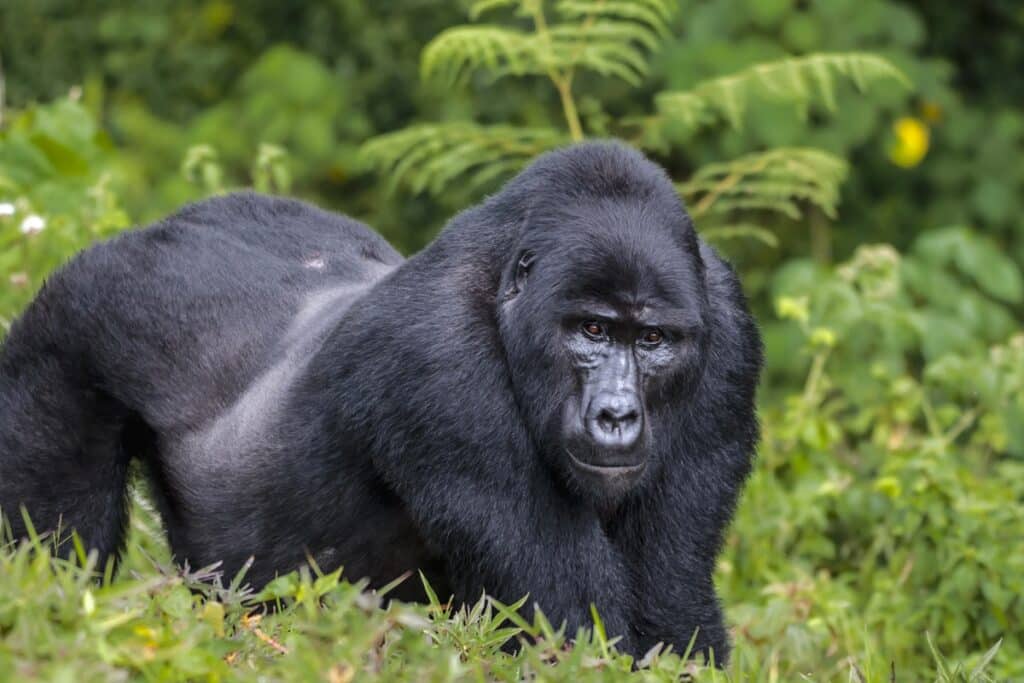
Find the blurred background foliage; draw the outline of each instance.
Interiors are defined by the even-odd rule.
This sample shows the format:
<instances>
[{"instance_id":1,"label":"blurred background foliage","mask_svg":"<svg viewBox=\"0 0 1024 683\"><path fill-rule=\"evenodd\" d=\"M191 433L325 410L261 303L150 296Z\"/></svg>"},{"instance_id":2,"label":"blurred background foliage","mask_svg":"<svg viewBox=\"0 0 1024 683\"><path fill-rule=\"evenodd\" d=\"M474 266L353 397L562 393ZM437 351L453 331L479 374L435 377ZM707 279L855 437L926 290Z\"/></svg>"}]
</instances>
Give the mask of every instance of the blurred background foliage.
<instances>
[{"instance_id":1,"label":"blurred background foliage","mask_svg":"<svg viewBox=\"0 0 1024 683\"><path fill-rule=\"evenodd\" d=\"M243 185L300 196L366 220L407 254L428 243L452 213L479 199L535 153L576 136L620 136L643 148L675 177L706 235L737 265L765 333L769 361L761 400L764 436L758 467L740 509L718 576L745 672L886 677L894 660L901 680L920 680L935 667L925 632L940 651L972 664L1002 638L992 670L998 680L1024 677L1024 54L1024 6L1015 0L939 4L922 0L637 0L606 3L641 29L625 39L637 55L613 52L612 62L554 66L570 83L580 130L567 118L559 83L531 66L516 35L507 61L468 60L465 46L450 47L455 26L530 33L533 2L486 2L470 17L470 2L320 0L302 3L224 0L122 1L0 0L0 323L8 324L51 270L90 242L165 214L186 202ZM774 98L770 78L738 91L742 103L723 98L722 82L805 63L805 93ZM487 156L475 183L430 162L460 145ZM820 66L819 55L859 55L896 68L900 75ZM776 192L772 204L744 205L727 191L732 179ZM563 2L543 7L551 20L585 21L599 4ZM723 197L745 211L714 213ZM778 191L778 168L790 184Z\"/></svg>"}]
</instances>

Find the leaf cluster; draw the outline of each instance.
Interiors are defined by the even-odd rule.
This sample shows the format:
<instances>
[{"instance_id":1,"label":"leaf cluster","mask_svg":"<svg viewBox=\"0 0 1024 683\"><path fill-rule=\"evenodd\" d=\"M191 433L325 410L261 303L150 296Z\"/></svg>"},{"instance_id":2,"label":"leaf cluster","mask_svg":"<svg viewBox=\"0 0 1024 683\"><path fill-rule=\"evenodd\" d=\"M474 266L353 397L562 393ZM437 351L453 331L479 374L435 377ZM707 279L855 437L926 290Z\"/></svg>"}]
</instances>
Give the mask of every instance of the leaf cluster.
<instances>
[{"instance_id":1,"label":"leaf cluster","mask_svg":"<svg viewBox=\"0 0 1024 683\"><path fill-rule=\"evenodd\" d=\"M422 51L422 77L465 86L475 74L483 74L492 81L511 76L545 76L560 96L568 136L553 128L523 127L506 124L488 126L468 121L420 124L372 139L361 147L361 163L386 179L389 188L442 196L457 184L476 193L513 174L537 153L586 136L573 91L575 73L582 69L637 85L647 71L649 60L667 34L676 8L662 0L558 1L552 7L560 21L549 25L544 1L487 0L471 7L471 17L511 9L514 27L495 24L455 26L441 33ZM888 61L876 55L850 52L815 54L760 63L732 74L704 81L687 90L669 90L655 95L653 115L611 120L591 98L586 101L598 113L587 120L600 121L600 134L616 130L639 146L661 152L668 151L680 127L690 132L722 120L738 128L752 103L759 100L792 104L801 117L816 103L834 112L837 108L835 90L840 79L847 79L862 91L885 80L907 85L906 77ZM819 149L780 148L705 166L677 185L705 229L708 239L719 241L749 236L775 247L776 236L758 223L759 217L771 212L793 220L801 216L803 206L817 206L827 217L834 217L846 166L842 160Z\"/></svg>"},{"instance_id":2,"label":"leaf cluster","mask_svg":"<svg viewBox=\"0 0 1024 683\"><path fill-rule=\"evenodd\" d=\"M845 161L827 152L810 148L777 148L766 152L751 154L726 162L708 164L697 170L689 180L678 184L679 193L688 201L690 213L701 226L704 237L712 241L748 237L757 238L771 246L777 245L777 239L771 232L753 223L732 223L733 216L753 212L777 212L795 220L801 218L803 205L815 206L827 216L835 218L839 197L839 189L848 171Z\"/></svg>"},{"instance_id":3,"label":"leaf cluster","mask_svg":"<svg viewBox=\"0 0 1024 683\"><path fill-rule=\"evenodd\" d=\"M659 115L693 130L713 123L721 117L735 127L741 127L750 104L756 100L796 105L801 118L805 117L811 104L820 103L833 113L837 110L836 91L837 80L842 77L850 80L861 93L879 82L894 81L909 89L910 85L905 75L883 57L867 53L819 53L757 64L733 74L703 81L688 90L664 91L655 97L655 106Z\"/></svg>"},{"instance_id":4,"label":"leaf cluster","mask_svg":"<svg viewBox=\"0 0 1024 683\"><path fill-rule=\"evenodd\" d=\"M500 7L515 7L517 15L533 20L533 30L497 25L458 26L443 31L425 47L421 61L421 72L424 78L436 78L450 84L465 83L474 73L484 73L491 81L507 76L567 74L579 69L589 70L601 75L615 77L636 86L646 73L648 64L647 53L655 49L668 30L668 25L673 13L673 3L667 0L613 0L596 2L585 0L560 0L553 6L559 22L548 24L542 0L526 0L519 2L494 2L486 0L473 5L469 14L474 18Z\"/></svg>"}]
</instances>

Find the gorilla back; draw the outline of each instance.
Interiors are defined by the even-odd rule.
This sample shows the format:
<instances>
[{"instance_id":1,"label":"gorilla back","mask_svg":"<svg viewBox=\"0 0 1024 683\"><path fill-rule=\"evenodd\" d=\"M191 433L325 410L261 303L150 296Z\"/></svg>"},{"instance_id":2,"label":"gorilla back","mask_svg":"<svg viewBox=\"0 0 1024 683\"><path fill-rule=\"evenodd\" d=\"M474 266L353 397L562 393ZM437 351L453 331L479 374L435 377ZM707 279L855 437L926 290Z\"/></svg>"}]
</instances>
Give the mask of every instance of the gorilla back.
<instances>
[{"instance_id":1,"label":"gorilla back","mask_svg":"<svg viewBox=\"0 0 1024 683\"><path fill-rule=\"evenodd\" d=\"M254 549L252 538L280 546L254 578L267 580L279 562L296 566L304 556L302 539L273 536L260 522L281 499L280 489L301 484L280 479L299 463L287 461L300 445L282 443L277 417L291 383L350 304L403 260L384 240L360 223L293 201L241 193L198 203L149 228L127 233L83 253L49 279L33 303L13 325L0 358L0 503L16 533L22 531L18 504L25 504L36 527L74 529L105 559L120 547L125 521L125 476L129 458L139 456L149 472L177 558L194 562L221 560L236 570ZM310 508L281 506L279 520L312 514ZM300 475L308 478L316 465L307 463ZM256 498L260 512L250 509Z\"/></svg>"},{"instance_id":2,"label":"gorilla back","mask_svg":"<svg viewBox=\"0 0 1024 683\"><path fill-rule=\"evenodd\" d=\"M38 528L71 527L103 557L117 555L125 521L125 472L131 457L140 459L149 473L175 557L196 566L222 560L229 575L254 556L250 579L257 585L312 558L326 571L343 564L347 576L384 584L407 570L422 569L438 590L472 601L484 590L507 602L528 594L555 623L587 626L592 602L626 651L642 652L660 640L684 649L696 631L696 648L724 662L729 646L710 575L750 462L758 433L753 401L761 363L760 339L732 270L698 239L668 177L639 154L617 144L590 142L542 156L490 200L455 217L431 246L407 261L361 224L296 202L245 194L199 203L152 227L132 232L83 253L53 277L11 330L0 358L0 503L18 535L25 532L16 509L23 504Z\"/></svg>"}]
</instances>

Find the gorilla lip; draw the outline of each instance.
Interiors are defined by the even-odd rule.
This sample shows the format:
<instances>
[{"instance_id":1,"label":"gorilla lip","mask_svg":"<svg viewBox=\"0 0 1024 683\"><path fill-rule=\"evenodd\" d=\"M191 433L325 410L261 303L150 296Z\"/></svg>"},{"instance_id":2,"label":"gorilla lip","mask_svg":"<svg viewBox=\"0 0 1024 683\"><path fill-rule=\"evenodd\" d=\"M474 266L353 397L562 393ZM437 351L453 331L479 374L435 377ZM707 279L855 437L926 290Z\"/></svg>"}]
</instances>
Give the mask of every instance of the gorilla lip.
<instances>
[{"instance_id":1,"label":"gorilla lip","mask_svg":"<svg viewBox=\"0 0 1024 683\"><path fill-rule=\"evenodd\" d=\"M566 450L574 466L587 473L599 475L603 477L618 477L634 475L640 472L645 468L646 464L642 462L635 465L614 465L604 466L589 464L575 457L572 453Z\"/></svg>"}]
</instances>

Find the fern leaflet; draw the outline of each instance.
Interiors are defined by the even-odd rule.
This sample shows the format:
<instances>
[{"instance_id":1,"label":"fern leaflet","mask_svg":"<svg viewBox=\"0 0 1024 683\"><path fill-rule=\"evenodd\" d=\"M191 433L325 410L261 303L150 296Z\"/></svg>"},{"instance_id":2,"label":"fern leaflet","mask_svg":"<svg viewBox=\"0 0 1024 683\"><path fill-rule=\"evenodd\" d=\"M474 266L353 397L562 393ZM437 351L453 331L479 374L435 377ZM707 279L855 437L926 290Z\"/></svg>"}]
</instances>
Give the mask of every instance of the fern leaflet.
<instances>
[{"instance_id":1,"label":"fern leaflet","mask_svg":"<svg viewBox=\"0 0 1024 683\"><path fill-rule=\"evenodd\" d=\"M689 128L696 129L721 117L739 129L750 101L757 98L793 104L804 110L812 102L819 101L832 111L836 108L835 87L837 77L846 76L861 92L874 82L889 80L908 85L905 75L887 60L879 56L865 53L820 53L759 64L731 75L704 81L687 91L666 91L656 97L656 107L660 115L682 123Z\"/></svg>"},{"instance_id":2,"label":"fern leaflet","mask_svg":"<svg viewBox=\"0 0 1024 683\"><path fill-rule=\"evenodd\" d=\"M839 196L839 188L847 173L847 164L841 159L824 151L808 148L777 148L769 151L747 155L731 161L706 165L698 170L689 180L676 186L686 199L695 218L707 215L726 216L734 212L756 210L778 212L795 219L801 216L799 201L815 205L830 217L835 217Z\"/></svg>"},{"instance_id":3,"label":"fern leaflet","mask_svg":"<svg viewBox=\"0 0 1024 683\"><path fill-rule=\"evenodd\" d=\"M492 25L458 26L442 32L425 47L421 61L421 72L425 78L437 78L449 83L464 83L473 73L482 72L494 80L505 76L547 75L555 79L568 79L575 69L587 69L602 75L616 77L636 86L647 71L648 54L656 49L661 40L668 32L668 23L674 10L674 3L667 0L612 0L606 1L564 0L554 5L561 21L548 26L541 3L537 0L514 3L503 0L482 0L471 7L471 18L496 8L519 4L519 14L534 17L534 31L529 31Z\"/></svg>"},{"instance_id":4,"label":"fern leaflet","mask_svg":"<svg viewBox=\"0 0 1024 683\"><path fill-rule=\"evenodd\" d=\"M439 195L457 180L467 189L476 191L517 171L536 155L566 142L565 135L550 129L532 129L509 126L481 126L468 122L453 122L441 124L424 124L376 137L364 144L360 150L360 163L387 178L389 192L405 185L413 194L425 193Z\"/></svg>"}]
</instances>

